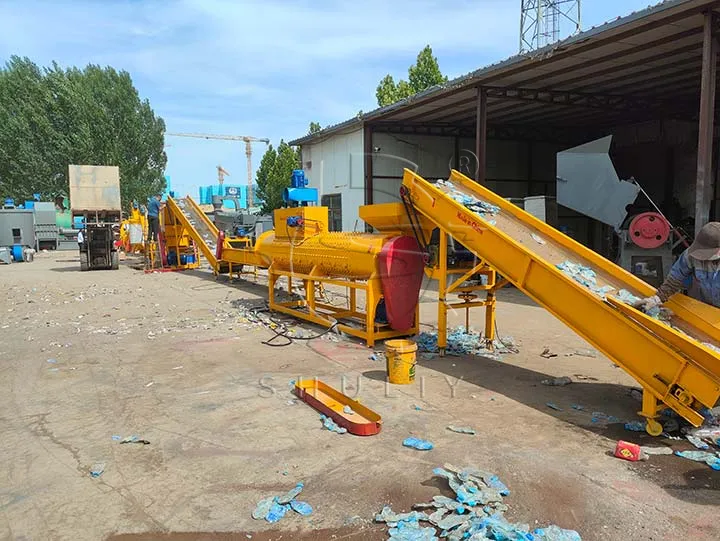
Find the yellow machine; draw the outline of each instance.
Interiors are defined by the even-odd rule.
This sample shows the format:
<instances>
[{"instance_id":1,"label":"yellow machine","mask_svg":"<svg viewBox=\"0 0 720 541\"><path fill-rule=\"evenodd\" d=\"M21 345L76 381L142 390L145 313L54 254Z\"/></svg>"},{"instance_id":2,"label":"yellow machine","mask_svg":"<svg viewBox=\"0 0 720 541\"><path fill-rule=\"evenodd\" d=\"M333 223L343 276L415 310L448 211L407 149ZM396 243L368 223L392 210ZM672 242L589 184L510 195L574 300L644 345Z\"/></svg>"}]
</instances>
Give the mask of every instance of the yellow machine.
<instances>
[{"instance_id":1,"label":"yellow machine","mask_svg":"<svg viewBox=\"0 0 720 541\"><path fill-rule=\"evenodd\" d=\"M122 247L126 253L139 253L144 251L145 241L148 229L146 215L138 205L134 204L129 217L121 222L120 233L120 239Z\"/></svg>"},{"instance_id":2,"label":"yellow machine","mask_svg":"<svg viewBox=\"0 0 720 541\"><path fill-rule=\"evenodd\" d=\"M657 412L666 405L696 426L702 423L701 409L714 407L720 397L720 310L677 294L666 305L675 314L669 326L615 299L623 289L639 297L653 294L653 289L641 280L454 170L448 182L433 184L406 169L401 190L402 203L362 206L359 216L379 232L374 234L328 232L328 212L326 207L301 207L276 210L274 231L261 234L254 243L248 238L225 238L190 198L167 201L165 224L176 238L189 238L205 256L215 273L239 274L246 267L269 269L268 300L271 309L329 327L333 325L373 346L376 340L414 334L418 331L418 296L423 273L438 281L438 344L442 351L447 345L447 310L465 309L468 327L470 308L485 307L485 338L490 345L495 335L496 290L510 283L548 310L634 377L644 388L641 415L647 418L647 431L655 436L662 431ZM567 261L594 269L598 286L611 290L601 295L563 273L557 266ZM340 308L323 300L317 289L324 285L339 285L347 289L348 306ZM491 219L478 215L457 201L459 195L494 205L499 212ZM280 278L287 278L288 291L292 291L294 279L302 283L303 298L280 302L275 292ZM449 243L460 243L474 256L460 261L450 257Z\"/></svg>"},{"instance_id":3,"label":"yellow machine","mask_svg":"<svg viewBox=\"0 0 720 541\"><path fill-rule=\"evenodd\" d=\"M665 305L675 314L669 326L615 299L623 289L635 295L648 296L654 292L653 288L628 272L456 171L449 178L457 192L497 206L500 210L492 222L482 218L455 200L446 188L431 184L407 169L404 175L401 195L419 215L459 241L514 285L552 313L640 382L644 389L641 415L647 418L647 432L655 436L662 432L662 426L656 420L663 403L697 427L704 421L700 409L714 407L720 397L720 310L677 294ZM557 266L568 260L592 268L596 274L598 287L607 286L612 289L606 296L599 295L562 272Z\"/></svg>"},{"instance_id":4,"label":"yellow machine","mask_svg":"<svg viewBox=\"0 0 720 541\"><path fill-rule=\"evenodd\" d=\"M270 309L328 327L336 327L343 332L363 339L369 347L378 340L416 334L418 329L418 298L423 272L422 255L414 238L399 234L375 234L328 232L328 207L299 207L276 210L274 214L275 230L262 233L253 245L248 237L225 237L189 196L178 200L167 198L165 223L172 219L178 226L178 234L187 234L200 249L216 274L238 275L247 267L268 269L268 299ZM346 288L347 305L340 307L324 301L321 292L324 285L334 285ZM304 296L300 299L279 300L275 292L279 279L287 278L287 291L292 293L294 279L302 284ZM397 280L383 269L394 263L403 267L402 280Z\"/></svg>"}]
</instances>

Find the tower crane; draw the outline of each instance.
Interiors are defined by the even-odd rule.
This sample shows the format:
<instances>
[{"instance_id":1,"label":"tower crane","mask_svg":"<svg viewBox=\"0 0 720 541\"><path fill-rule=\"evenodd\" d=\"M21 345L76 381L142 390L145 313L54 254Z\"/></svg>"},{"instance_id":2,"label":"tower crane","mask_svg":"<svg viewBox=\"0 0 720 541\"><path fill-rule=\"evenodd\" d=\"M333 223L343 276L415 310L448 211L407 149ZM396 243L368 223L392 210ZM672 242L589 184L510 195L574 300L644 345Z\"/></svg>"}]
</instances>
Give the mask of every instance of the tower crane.
<instances>
[{"instance_id":1,"label":"tower crane","mask_svg":"<svg viewBox=\"0 0 720 541\"><path fill-rule=\"evenodd\" d=\"M219 135L211 134L188 133L168 133L165 135L172 136L198 138L210 140L244 141L245 145L245 151L247 159L247 172L248 176L247 195L247 205L249 210L253 206L254 202L252 184L252 163L251 159L252 155L252 143L259 142L264 142L267 146L271 141L267 138L258 138L250 136Z\"/></svg>"}]
</instances>

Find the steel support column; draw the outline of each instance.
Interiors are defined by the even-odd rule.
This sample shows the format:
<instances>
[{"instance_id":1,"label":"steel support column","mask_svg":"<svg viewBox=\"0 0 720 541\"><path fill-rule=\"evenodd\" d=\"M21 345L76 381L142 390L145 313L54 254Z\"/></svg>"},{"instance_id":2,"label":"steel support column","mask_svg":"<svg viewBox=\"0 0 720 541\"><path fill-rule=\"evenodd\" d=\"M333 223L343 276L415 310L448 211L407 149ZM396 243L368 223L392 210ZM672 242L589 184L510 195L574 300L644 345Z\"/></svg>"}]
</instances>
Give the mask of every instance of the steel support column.
<instances>
[{"instance_id":1,"label":"steel support column","mask_svg":"<svg viewBox=\"0 0 720 541\"><path fill-rule=\"evenodd\" d=\"M476 120L476 137L475 146L477 162L477 166L476 181L480 184L484 184L486 177L486 156L487 134L487 90L479 87L477 97Z\"/></svg>"},{"instance_id":2,"label":"steel support column","mask_svg":"<svg viewBox=\"0 0 720 541\"><path fill-rule=\"evenodd\" d=\"M364 152L364 196L365 204L373 204L373 158L372 129L368 123L365 123L363 132Z\"/></svg>"},{"instance_id":3,"label":"steel support column","mask_svg":"<svg viewBox=\"0 0 720 541\"><path fill-rule=\"evenodd\" d=\"M696 235L709 220L710 205L713 192L712 187L712 168L716 75L717 47L713 33L714 29L715 18L712 11L707 11L705 15L703 38L703 52L701 90L699 117L698 152L696 181L695 228Z\"/></svg>"}]
</instances>

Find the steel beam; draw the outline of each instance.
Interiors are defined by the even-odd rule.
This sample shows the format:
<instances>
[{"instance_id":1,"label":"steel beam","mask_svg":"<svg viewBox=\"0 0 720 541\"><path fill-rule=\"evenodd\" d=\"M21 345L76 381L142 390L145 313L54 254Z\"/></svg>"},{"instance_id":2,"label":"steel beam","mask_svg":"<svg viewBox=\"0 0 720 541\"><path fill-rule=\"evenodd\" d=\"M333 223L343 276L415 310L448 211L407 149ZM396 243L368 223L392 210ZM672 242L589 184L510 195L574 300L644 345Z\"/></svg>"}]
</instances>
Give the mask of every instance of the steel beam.
<instances>
[{"instance_id":1,"label":"steel beam","mask_svg":"<svg viewBox=\"0 0 720 541\"><path fill-rule=\"evenodd\" d=\"M364 172L365 204L373 204L373 160L372 127L369 123L365 123L363 132L364 152Z\"/></svg>"},{"instance_id":2,"label":"steel beam","mask_svg":"<svg viewBox=\"0 0 720 541\"><path fill-rule=\"evenodd\" d=\"M713 34L716 22L715 14L710 10L705 15L703 34L703 57L699 114L698 152L697 161L695 217L695 235L710 220L710 206L713 192L712 179L712 170L715 92L716 85L717 43Z\"/></svg>"}]
</instances>

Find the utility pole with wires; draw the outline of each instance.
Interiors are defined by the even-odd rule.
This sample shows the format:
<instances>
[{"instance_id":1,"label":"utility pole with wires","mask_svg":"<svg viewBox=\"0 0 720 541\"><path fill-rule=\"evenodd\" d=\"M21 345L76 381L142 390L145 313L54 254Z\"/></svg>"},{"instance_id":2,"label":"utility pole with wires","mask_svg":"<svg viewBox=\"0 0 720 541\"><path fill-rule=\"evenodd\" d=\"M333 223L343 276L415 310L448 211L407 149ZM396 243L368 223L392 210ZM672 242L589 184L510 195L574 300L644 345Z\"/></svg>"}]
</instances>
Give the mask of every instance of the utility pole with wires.
<instances>
[{"instance_id":1,"label":"utility pole with wires","mask_svg":"<svg viewBox=\"0 0 720 541\"><path fill-rule=\"evenodd\" d=\"M561 34L568 30L568 35L579 33L581 29L581 0L521 0L520 40L519 53L522 54L545 47L560 40Z\"/></svg>"},{"instance_id":2,"label":"utility pole with wires","mask_svg":"<svg viewBox=\"0 0 720 541\"><path fill-rule=\"evenodd\" d=\"M188 133L167 133L168 136L187 137L211 140L243 141L245 144L245 151L247 162L247 173L248 177L247 192L247 202L248 210L254 206L252 164L252 143L259 142L264 142L267 146L271 141L267 138L260 138L249 136L218 135L210 134ZM218 176L220 180L220 166L218 166Z\"/></svg>"}]
</instances>

